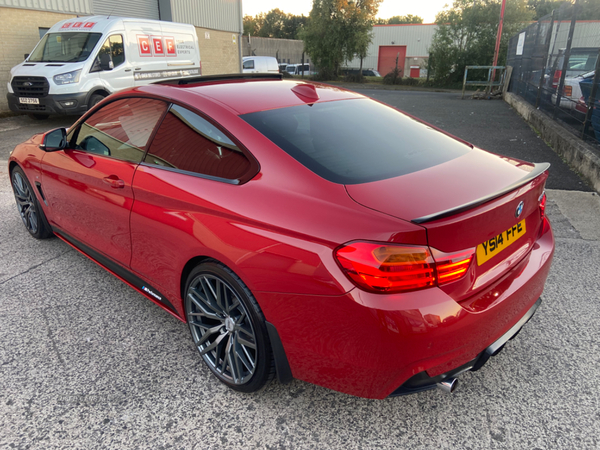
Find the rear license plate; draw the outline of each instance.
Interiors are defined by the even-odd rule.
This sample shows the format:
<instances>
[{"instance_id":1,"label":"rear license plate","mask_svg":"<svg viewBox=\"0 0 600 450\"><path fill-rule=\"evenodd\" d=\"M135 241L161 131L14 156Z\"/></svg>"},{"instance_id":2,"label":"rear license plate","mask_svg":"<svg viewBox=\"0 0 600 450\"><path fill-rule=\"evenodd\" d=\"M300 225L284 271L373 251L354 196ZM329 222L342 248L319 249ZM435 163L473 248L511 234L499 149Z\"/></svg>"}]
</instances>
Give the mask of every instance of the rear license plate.
<instances>
[{"instance_id":1,"label":"rear license plate","mask_svg":"<svg viewBox=\"0 0 600 450\"><path fill-rule=\"evenodd\" d=\"M23 104L39 104L39 100L38 98L20 97L19 98L19 102Z\"/></svg>"},{"instance_id":2,"label":"rear license plate","mask_svg":"<svg viewBox=\"0 0 600 450\"><path fill-rule=\"evenodd\" d=\"M526 233L525 219L507 230L477 246L477 264L480 266L506 248Z\"/></svg>"}]
</instances>

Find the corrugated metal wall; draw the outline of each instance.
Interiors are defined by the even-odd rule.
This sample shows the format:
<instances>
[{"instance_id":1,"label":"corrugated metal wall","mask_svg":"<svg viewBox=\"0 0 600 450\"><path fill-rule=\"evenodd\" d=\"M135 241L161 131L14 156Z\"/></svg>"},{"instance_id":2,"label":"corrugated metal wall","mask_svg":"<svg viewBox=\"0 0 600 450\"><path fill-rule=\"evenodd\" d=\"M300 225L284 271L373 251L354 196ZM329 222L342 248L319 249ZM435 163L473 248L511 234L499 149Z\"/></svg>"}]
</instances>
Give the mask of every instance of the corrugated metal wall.
<instances>
[{"instance_id":1,"label":"corrugated metal wall","mask_svg":"<svg viewBox=\"0 0 600 450\"><path fill-rule=\"evenodd\" d=\"M379 46L394 45L399 45L406 46L406 58L422 57L427 56L437 25L433 24L426 24L422 25L405 25L383 26L374 26L373 31L374 35L373 40L369 46L368 55L363 61L363 67L377 69L378 63ZM348 67L360 67L360 59L355 59L348 63Z\"/></svg>"},{"instance_id":2,"label":"corrugated metal wall","mask_svg":"<svg viewBox=\"0 0 600 450\"><path fill-rule=\"evenodd\" d=\"M159 20L158 0L138 0L134 1L114 0L89 0L92 4L92 14L142 18Z\"/></svg>"},{"instance_id":3,"label":"corrugated metal wall","mask_svg":"<svg viewBox=\"0 0 600 450\"><path fill-rule=\"evenodd\" d=\"M64 13L89 14L92 12L91 4L91 0L0 0L0 6L16 8L32 9L42 11L48 11Z\"/></svg>"},{"instance_id":4,"label":"corrugated metal wall","mask_svg":"<svg viewBox=\"0 0 600 450\"><path fill-rule=\"evenodd\" d=\"M189 23L199 27L226 31L230 31L234 33L239 33L241 21L240 12L240 6L238 0L171 0L172 20L176 22Z\"/></svg>"}]
</instances>

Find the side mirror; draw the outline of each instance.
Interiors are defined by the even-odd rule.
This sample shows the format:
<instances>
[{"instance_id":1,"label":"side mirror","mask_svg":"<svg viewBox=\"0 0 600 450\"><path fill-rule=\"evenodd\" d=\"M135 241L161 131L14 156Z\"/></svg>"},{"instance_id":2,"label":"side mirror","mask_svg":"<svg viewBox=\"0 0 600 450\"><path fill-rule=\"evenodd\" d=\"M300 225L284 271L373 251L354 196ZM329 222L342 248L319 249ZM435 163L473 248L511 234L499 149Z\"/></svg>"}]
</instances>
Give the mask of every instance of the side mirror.
<instances>
[{"instance_id":1,"label":"side mirror","mask_svg":"<svg viewBox=\"0 0 600 450\"><path fill-rule=\"evenodd\" d=\"M65 149L67 146L67 132L65 128L59 128L46 132L42 138L42 142L39 146L39 148L47 152L55 151Z\"/></svg>"}]
</instances>

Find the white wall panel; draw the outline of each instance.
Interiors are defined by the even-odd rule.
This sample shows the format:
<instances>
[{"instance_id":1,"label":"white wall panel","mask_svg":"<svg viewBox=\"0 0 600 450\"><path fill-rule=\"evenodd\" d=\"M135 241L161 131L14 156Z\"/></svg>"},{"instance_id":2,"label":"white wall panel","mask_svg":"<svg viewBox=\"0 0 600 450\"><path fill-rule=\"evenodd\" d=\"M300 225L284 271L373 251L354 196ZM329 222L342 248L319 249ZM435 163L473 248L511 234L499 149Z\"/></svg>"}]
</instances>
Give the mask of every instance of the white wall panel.
<instances>
[{"instance_id":1,"label":"white wall panel","mask_svg":"<svg viewBox=\"0 0 600 450\"><path fill-rule=\"evenodd\" d=\"M158 0L138 0L134 1L114 0L89 0L92 4L92 10L93 14L118 16L151 19L159 20Z\"/></svg>"},{"instance_id":2,"label":"white wall panel","mask_svg":"<svg viewBox=\"0 0 600 450\"><path fill-rule=\"evenodd\" d=\"M234 33L239 33L241 21L240 12L240 4L241 0L171 0L172 20L176 22L189 23L199 27L225 31L230 31Z\"/></svg>"},{"instance_id":3,"label":"white wall panel","mask_svg":"<svg viewBox=\"0 0 600 450\"><path fill-rule=\"evenodd\" d=\"M91 0L0 0L0 7L7 7L38 10L41 11L49 11L63 13L86 14L92 14Z\"/></svg>"}]
</instances>

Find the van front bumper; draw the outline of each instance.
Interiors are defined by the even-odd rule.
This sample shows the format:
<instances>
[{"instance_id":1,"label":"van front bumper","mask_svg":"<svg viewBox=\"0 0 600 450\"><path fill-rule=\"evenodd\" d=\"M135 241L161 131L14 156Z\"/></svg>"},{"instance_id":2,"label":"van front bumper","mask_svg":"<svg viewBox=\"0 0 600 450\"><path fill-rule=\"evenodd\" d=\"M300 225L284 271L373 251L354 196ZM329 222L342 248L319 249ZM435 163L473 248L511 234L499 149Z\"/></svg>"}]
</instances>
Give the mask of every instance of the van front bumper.
<instances>
[{"instance_id":1,"label":"van front bumper","mask_svg":"<svg viewBox=\"0 0 600 450\"><path fill-rule=\"evenodd\" d=\"M39 103L21 103L20 97L13 93L7 93L7 99L10 110L16 112L28 114L32 114L49 115L53 114L62 115L81 114L87 111L88 107L88 93L78 93L55 95L50 94L43 97L35 97Z\"/></svg>"}]
</instances>

